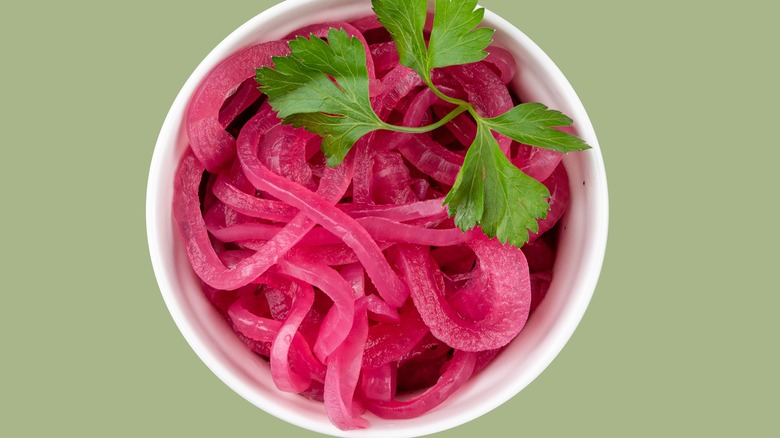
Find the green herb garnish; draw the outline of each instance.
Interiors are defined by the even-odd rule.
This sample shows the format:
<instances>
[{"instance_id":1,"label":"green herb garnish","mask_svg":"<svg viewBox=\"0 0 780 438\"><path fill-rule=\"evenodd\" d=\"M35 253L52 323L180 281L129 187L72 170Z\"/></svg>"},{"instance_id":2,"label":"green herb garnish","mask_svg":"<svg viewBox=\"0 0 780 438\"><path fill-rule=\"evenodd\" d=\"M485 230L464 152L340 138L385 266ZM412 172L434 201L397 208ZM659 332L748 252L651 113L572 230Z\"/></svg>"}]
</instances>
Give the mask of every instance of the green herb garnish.
<instances>
[{"instance_id":1,"label":"green herb garnish","mask_svg":"<svg viewBox=\"0 0 780 438\"><path fill-rule=\"evenodd\" d=\"M344 30L331 29L326 42L313 35L309 38L299 37L290 42L291 55L274 58L275 68L264 67L257 70L257 82L284 123L305 129L322 137L322 149L330 166L339 165L358 139L368 133L381 129L411 133L429 132L443 125L467 110L477 124L477 133L454 184L444 201L457 226L465 231L479 225L485 234L519 247L528 240L528 231L538 232L538 220L546 217L550 193L544 185L522 172L505 157L493 135L494 131L528 145L556 150L563 153L590 148L581 138L552 128L572 125L570 118L539 103L524 103L497 117L485 118L478 114L471 103L444 95L433 83L430 72L435 68L478 62L485 58L494 30L477 27L484 16L484 9L476 8L477 0L437 0L429 43L425 42L423 32L427 11L428 0L372 0L374 10L396 43L401 64L415 70L431 90L444 101L454 104L455 109L436 123L421 127L404 127L385 123L375 114L369 101L369 81L364 48L358 39L349 37Z\"/></svg>"}]
</instances>

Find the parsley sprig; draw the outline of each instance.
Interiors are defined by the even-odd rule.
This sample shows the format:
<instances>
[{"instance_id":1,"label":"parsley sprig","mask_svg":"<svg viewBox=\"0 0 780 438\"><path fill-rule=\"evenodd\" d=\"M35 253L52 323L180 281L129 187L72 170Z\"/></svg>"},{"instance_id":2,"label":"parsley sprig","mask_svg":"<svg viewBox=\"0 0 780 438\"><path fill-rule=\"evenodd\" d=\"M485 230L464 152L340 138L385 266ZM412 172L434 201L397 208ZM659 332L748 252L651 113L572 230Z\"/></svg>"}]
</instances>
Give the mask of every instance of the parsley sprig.
<instances>
[{"instance_id":1,"label":"parsley sprig","mask_svg":"<svg viewBox=\"0 0 780 438\"><path fill-rule=\"evenodd\" d=\"M546 217L550 193L544 185L525 174L508 160L492 133L497 132L522 143L566 153L590 148L582 139L554 128L572 125L570 118L539 103L524 103L495 118L481 117L470 102L447 96L434 85L431 75L432 69L477 62L485 58L494 33L492 29L477 27L483 18L484 9L476 8L477 0L436 0L432 28L427 45L423 33L427 12L428 0L372 0L374 11L396 43L401 64L413 69L439 98L455 105L455 109L434 124L421 127L406 127L389 124L381 120L372 109L369 97L369 78L364 47L358 39L349 37L344 30L330 29L327 42L313 35L309 38L298 37L290 42L291 55L273 58L275 68L264 67L257 70L257 82L284 123L305 129L323 138L322 149L331 167L340 164L353 145L364 135L377 130L419 133L431 131L445 124L463 112L468 112L476 122L477 133L465 156L463 165L452 188L443 201L456 225L465 231L479 225L485 234L519 247L528 240L528 231L538 232L538 220Z\"/></svg>"}]
</instances>

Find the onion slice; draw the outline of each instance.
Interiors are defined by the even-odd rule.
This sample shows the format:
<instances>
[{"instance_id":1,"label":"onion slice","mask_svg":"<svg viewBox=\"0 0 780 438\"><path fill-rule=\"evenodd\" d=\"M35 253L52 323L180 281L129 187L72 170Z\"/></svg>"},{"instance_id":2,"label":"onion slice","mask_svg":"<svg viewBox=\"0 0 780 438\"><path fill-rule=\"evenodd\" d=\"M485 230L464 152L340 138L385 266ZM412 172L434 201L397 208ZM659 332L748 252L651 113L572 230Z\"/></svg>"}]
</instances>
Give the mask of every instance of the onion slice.
<instances>
[{"instance_id":1,"label":"onion slice","mask_svg":"<svg viewBox=\"0 0 780 438\"><path fill-rule=\"evenodd\" d=\"M480 280L485 288L479 296L482 302L473 302L473 306L487 306L488 312L484 319L472 320L459 315L447 301L444 290L441 271L425 248L409 245L398 245L394 247L400 268L412 292L412 298L423 320L435 336L454 348L466 351L479 351L503 347L516 336L525 324L529 313L531 294L528 266L521 249L502 245L496 240L489 240L484 237L478 237L467 243L477 256Z\"/></svg>"}]
</instances>

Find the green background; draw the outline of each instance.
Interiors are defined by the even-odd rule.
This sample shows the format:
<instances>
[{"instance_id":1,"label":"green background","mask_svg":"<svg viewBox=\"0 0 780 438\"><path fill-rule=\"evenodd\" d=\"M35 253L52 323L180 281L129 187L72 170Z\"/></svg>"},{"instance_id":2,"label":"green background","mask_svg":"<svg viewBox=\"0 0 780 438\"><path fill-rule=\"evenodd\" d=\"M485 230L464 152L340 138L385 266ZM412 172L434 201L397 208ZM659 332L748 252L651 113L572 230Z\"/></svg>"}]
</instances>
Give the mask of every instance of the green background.
<instances>
[{"instance_id":1,"label":"green background","mask_svg":"<svg viewBox=\"0 0 780 438\"><path fill-rule=\"evenodd\" d=\"M778 291L778 184L774 170L778 162L778 11L767 9L765 1L716 2L518 1L485 0L481 3L522 29L552 57L577 90L596 128L606 164L610 191L610 237L603 273L591 305L575 335L550 367L526 389L501 408L438 437L509 436L778 436ZM0 306L0 436L314 436L265 414L232 392L202 364L181 336L166 309L152 273L145 235L145 196L147 173L156 137L176 93L203 57L229 32L276 1L190 2L79 2L5 2L0 8L0 117L2 214L2 302Z\"/></svg>"}]
</instances>

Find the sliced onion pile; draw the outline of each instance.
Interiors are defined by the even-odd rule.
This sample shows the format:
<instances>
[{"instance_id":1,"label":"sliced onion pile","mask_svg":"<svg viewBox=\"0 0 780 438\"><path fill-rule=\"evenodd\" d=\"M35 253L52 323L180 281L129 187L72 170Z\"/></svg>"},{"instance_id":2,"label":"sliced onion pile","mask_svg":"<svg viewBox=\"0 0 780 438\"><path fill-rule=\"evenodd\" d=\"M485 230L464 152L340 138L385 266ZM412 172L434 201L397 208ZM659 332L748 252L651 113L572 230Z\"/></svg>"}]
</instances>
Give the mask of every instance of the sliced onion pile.
<instances>
[{"instance_id":1,"label":"sliced onion pile","mask_svg":"<svg viewBox=\"0 0 780 438\"><path fill-rule=\"evenodd\" d=\"M190 144L175 177L174 214L192 266L202 283L205 295L249 349L267 359L277 388L322 401L330 420L342 430L366 427L365 410L384 418L411 418L435 408L492 360L519 332L549 287L555 254L555 233L549 232L564 212L569 198L568 179L558 153L522 145L500 135L499 144L513 163L551 189L551 210L522 250L486 238L478 229L464 233L455 227L441 201L450 189L477 128L465 113L430 134L371 133L359 141L340 167L326 167L318 136L282 124L256 87L254 70L290 53L285 39L249 47L222 62L201 82L189 106L186 123ZM399 64L394 44L373 15L351 23L335 22L309 26L290 35L326 35L329 27L342 28L366 44L373 105L382 120L414 127L431 123L452 109L431 93L413 71ZM497 116L518 103L507 86L515 72L515 62L506 50L494 46L483 62L435 70L435 83L448 95L468 99L484 116Z\"/></svg>"}]
</instances>

